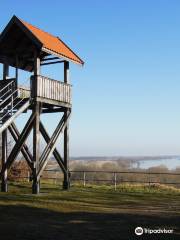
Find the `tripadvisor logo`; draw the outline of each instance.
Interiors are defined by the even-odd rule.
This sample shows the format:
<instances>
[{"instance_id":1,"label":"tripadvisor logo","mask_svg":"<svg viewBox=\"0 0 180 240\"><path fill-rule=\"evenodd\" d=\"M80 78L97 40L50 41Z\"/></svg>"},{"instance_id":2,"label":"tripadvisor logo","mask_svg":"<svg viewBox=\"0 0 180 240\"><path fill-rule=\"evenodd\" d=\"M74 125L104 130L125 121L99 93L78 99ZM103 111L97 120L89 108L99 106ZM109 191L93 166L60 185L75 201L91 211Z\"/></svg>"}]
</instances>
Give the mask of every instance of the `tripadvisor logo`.
<instances>
[{"instance_id":1,"label":"tripadvisor logo","mask_svg":"<svg viewBox=\"0 0 180 240\"><path fill-rule=\"evenodd\" d=\"M135 233L136 235L149 234L171 234L173 233L173 229L164 229L166 228L160 229L162 228L154 229L144 228L140 227L136 227L135 229Z\"/></svg>"},{"instance_id":2,"label":"tripadvisor logo","mask_svg":"<svg viewBox=\"0 0 180 240\"><path fill-rule=\"evenodd\" d=\"M143 233L143 228L141 227L136 227L135 232L136 235L142 235Z\"/></svg>"}]
</instances>

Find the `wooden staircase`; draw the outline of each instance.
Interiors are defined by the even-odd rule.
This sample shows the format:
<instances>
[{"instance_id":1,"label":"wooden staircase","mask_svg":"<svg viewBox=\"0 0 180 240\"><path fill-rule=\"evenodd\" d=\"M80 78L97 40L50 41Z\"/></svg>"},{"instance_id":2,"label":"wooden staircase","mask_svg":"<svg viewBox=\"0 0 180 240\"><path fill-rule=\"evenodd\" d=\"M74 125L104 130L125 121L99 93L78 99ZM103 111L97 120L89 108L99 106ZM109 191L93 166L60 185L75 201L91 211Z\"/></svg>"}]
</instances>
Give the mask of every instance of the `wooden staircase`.
<instances>
[{"instance_id":1,"label":"wooden staircase","mask_svg":"<svg viewBox=\"0 0 180 240\"><path fill-rule=\"evenodd\" d=\"M18 90L14 85L14 81L9 81L0 91L0 133L2 133L5 129L9 128L8 127L15 119L17 117L22 113L27 111L27 110L30 105L30 98L19 98L18 94Z\"/></svg>"}]
</instances>

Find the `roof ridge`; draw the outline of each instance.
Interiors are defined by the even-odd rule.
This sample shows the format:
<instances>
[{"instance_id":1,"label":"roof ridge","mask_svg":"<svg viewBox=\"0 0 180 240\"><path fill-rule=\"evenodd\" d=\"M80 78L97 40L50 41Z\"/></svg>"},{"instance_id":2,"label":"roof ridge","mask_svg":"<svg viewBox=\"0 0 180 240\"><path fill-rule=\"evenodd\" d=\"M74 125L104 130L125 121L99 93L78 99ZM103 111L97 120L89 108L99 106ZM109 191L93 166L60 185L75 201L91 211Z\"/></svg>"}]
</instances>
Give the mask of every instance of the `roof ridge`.
<instances>
[{"instance_id":1,"label":"roof ridge","mask_svg":"<svg viewBox=\"0 0 180 240\"><path fill-rule=\"evenodd\" d=\"M20 20L20 21L26 24L30 25L35 28L38 29L38 30L43 32L55 38L59 38L58 37L46 31L45 31L38 27L32 24L21 19Z\"/></svg>"}]
</instances>

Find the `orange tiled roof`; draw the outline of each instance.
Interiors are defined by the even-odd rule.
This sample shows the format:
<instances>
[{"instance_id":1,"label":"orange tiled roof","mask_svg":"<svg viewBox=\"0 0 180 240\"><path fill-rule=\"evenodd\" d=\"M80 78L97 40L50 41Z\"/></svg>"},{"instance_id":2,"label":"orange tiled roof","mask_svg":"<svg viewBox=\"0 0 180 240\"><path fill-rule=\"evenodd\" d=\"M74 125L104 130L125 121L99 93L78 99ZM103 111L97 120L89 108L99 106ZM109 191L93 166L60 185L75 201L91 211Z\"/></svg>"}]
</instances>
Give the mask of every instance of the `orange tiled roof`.
<instances>
[{"instance_id":1,"label":"orange tiled roof","mask_svg":"<svg viewBox=\"0 0 180 240\"><path fill-rule=\"evenodd\" d=\"M25 26L28 30L32 32L35 37L42 43L43 47L44 48L58 54L75 62L80 64L84 64L84 62L68 47L61 39L50 34L22 20L20 20Z\"/></svg>"}]
</instances>

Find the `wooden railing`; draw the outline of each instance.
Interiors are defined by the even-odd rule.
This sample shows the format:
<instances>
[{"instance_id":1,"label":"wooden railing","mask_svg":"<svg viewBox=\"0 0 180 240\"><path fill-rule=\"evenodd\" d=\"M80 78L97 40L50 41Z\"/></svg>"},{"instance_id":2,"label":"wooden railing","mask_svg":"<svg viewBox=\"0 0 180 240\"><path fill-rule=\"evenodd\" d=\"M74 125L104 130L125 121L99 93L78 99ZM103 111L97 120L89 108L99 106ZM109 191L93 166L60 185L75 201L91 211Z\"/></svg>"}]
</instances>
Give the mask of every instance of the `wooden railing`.
<instances>
[{"instance_id":1,"label":"wooden railing","mask_svg":"<svg viewBox=\"0 0 180 240\"><path fill-rule=\"evenodd\" d=\"M21 98L29 98L31 94L30 89L26 87L22 86L18 86L18 97Z\"/></svg>"},{"instance_id":2,"label":"wooden railing","mask_svg":"<svg viewBox=\"0 0 180 240\"><path fill-rule=\"evenodd\" d=\"M33 95L37 97L44 98L66 103L71 104L71 86L70 84L66 84L62 82L55 80L39 75L35 78L37 79L36 87L32 87L32 90L36 89L36 91ZM34 77L32 77L31 80L32 81L34 81ZM34 83L32 82L32 85L30 86L35 86Z\"/></svg>"}]
</instances>

